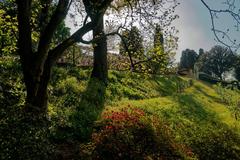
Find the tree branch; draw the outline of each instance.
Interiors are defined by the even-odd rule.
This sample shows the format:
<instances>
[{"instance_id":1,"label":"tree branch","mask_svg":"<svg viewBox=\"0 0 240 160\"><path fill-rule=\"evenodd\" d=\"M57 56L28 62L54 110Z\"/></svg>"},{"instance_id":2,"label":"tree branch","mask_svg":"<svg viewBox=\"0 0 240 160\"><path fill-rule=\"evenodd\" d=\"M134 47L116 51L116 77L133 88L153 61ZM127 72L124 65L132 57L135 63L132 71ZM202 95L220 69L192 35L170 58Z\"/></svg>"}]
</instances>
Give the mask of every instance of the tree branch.
<instances>
[{"instance_id":1,"label":"tree branch","mask_svg":"<svg viewBox=\"0 0 240 160\"><path fill-rule=\"evenodd\" d=\"M92 30L94 25L93 24L92 22L89 22L78 30L71 36L67 39L65 40L56 47L53 49L49 51L49 57L51 60L52 65L56 60L63 54L66 49L72 45L77 42L81 42L83 43L87 42L88 43L92 43L84 40L83 41L83 36L88 32Z\"/></svg>"},{"instance_id":2,"label":"tree branch","mask_svg":"<svg viewBox=\"0 0 240 160\"><path fill-rule=\"evenodd\" d=\"M38 63L35 65L43 65L44 60L47 58L47 54L50 47L50 43L55 31L56 31L58 25L62 22L66 15L68 10L69 4L69 0L59 0L57 7L54 13L46 27L43 32L41 36L40 37L40 41L39 41L37 57Z\"/></svg>"},{"instance_id":3,"label":"tree branch","mask_svg":"<svg viewBox=\"0 0 240 160\"><path fill-rule=\"evenodd\" d=\"M231 2L227 1L226 4L229 5L229 9L218 9L220 10L213 9L204 1L206 0L201 0L201 1L203 4L208 10L210 15L212 28L213 33L217 41L230 49L233 49L238 50L240 48L240 44L237 44L235 39L234 41L230 36L229 36L227 32L217 29L215 24L214 17L217 14L221 13L225 13L230 14L230 15L237 24L237 26L240 25L240 15L239 13L235 13L231 6L234 6L234 2L230 4L229 3ZM223 38L226 37L230 44L229 44L225 42L221 39L220 40L219 34L221 34ZM229 29L228 30L229 32Z\"/></svg>"},{"instance_id":4,"label":"tree branch","mask_svg":"<svg viewBox=\"0 0 240 160\"><path fill-rule=\"evenodd\" d=\"M17 0L16 3L17 3L18 11L17 15L18 21L18 28L19 32L18 47L20 56L23 62L24 63L31 56L32 50L31 30L30 18L31 12L31 0L27 0L21 1L23 0Z\"/></svg>"}]
</instances>

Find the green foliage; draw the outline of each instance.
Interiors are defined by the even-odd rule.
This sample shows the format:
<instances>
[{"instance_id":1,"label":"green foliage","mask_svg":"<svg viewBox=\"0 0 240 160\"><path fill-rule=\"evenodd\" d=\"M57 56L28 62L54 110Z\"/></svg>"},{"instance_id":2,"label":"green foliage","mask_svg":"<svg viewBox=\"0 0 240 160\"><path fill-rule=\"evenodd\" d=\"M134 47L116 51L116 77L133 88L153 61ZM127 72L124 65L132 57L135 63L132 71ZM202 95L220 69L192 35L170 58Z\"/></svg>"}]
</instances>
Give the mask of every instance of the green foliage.
<instances>
[{"instance_id":1,"label":"green foliage","mask_svg":"<svg viewBox=\"0 0 240 160\"><path fill-rule=\"evenodd\" d=\"M196 81L185 81L187 88L180 94L150 99L146 99L139 101L123 101L113 105L113 109L115 110L115 105L119 108L123 107L128 104L132 105L137 108L144 110L145 113L156 115L170 124L169 126L174 134L175 139L178 143L182 144L191 150L198 159L239 159L239 148L240 144L239 139L240 138L239 131L239 122L235 120L231 113L221 101L220 103L217 93L210 87ZM164 85L170 86L168 82ZM236 93L239 97L239 93Z\"/></svg>"},{"instance_id":2,"label":"green foliage","mask_svg":"<svg viewBox=\"0 0 240 160\"><path fill-rule=\"evenodd\" d=\"M88 140L92 132L93 123L97 118L102 109L105 99L105 85L98 81L93 79L84 82L76 79L78 78L73 77L69 74L67 78L60 81L60 83L53 87L53 94L50 103L55 106L50 105L49 113L52 120L52 128L51 133L54 140L60 141L65 139L72 140L77 139L83 141ZM73 73L71 68L67 73L72 73L76 74L74 71ZM84 73L83 71L79 73Z\"/></svg>"},{"instance_id":3,"label":"green foliage","mask_svg":"<svg viewBox=\"0 0 240 160\"><path fill-rule=\"evenodd\" d=\"M139 31L136 27L132 27L130 31L124 31L122 34L122 40L120 46L120 54L124 56L129 56L129 59L132 59L131 69L142 72L149 73L159 74L159 73L163 74L167 72L167 68L169 64L170 64L172 51L164 51L164 39L162 31L159 25L156 25L154 37L154 43L145 53L142 42L143 41Z\"/></svg>"},{"instance_id":4,"label":"green foliage","mask_svg":"<svg viewBox=\"0 0 240 160\"><path fill-rule=\"evenodd\" d=\"M107 87L101 83L95 80L89 80L90 71L75 67L67 67L54 68L52 75L52 80L49 87L50 95L50 100L49 112L52 124L51 133L54 140L75 139L85 140L90 137L93 127L93 122L97 119L99 114L103 110L103 105L115 103L117 101L125 99L131 99L135 100L144 99L165 95L169 95L173 94L177 91L176 82L188 83L183 80L174 76L170 77L152 76L145 74L141 74L126 72L110 71L109 76L109 83Z\"/></svg>"},{"instance_id":5,"label":"green foliage","mask_svg":"<svg viewBox=\"0 0 240 160\"><path fill-rule=\"evenodd\" d=\"M193 69L194 65L197 60L198 56L196 52L193 50L187 49L183 51L182 50L182 55L180 61L180 68Z\"/></svg>"},{"instance_id":6,"label":"green foliage","mask_svg":"<svg viewBox=\"0 0 240 160\"><path fill-rule=\"evenodd\" d=\"M163 74L166 72L168 64L169 64L169 60L168 53L166 52L164 52L163 46L159 45L160 46L156 46L147 52L147 56L150 57L148 61L144 64L145 68L145 72L149 73L158 74L160 73Z\"/></svg>"},{"instance_id":7,"label":"green foliage","mask_svg":"<svg viewBox=\"0 0 240 160\"><path fill-rule=\"evenodd\" d=\"M240 81L240 55L239 57L238 55L236 64L234 68L235 69L234 72L235 70L234 74L235 78L239 81Z\"/></svg>"},{"instance_id":8,"label":"green foliage","mask_svg":"<svg viewBox=\"0 0 240 160\"><path fill-rule=\"evenodd\" d=\"M48 127L48 123L45 118L34 117L31 115L26 115L19 106L7 106L5 109L1 108L1 115L0 133L1 131L0 139L1 143L0 148L1 152L0 153L0 159L10 160L15 159L23 159L30 160L34 159L38 160L43 159L50 159L53 154L53 147L50 143L48 139L49 134Z\"/></svg>"},{"instance_id":9,"label":"green foliage","mask_svg":"<svg viewBox=\"0 0 240 160\"><path fill-rule=\"evenodd\" d=\"M64 20L61 24L60 22L60 26L59 24L54 34L52 43L56 46L57 45L70 36L70 28L66 27Z\"/></svg>"},{"instance_id":10,"label":"green foliage","mask_svg":"<svg viewBox=\"0 0 240 160\"><path fill-rule=\"evenodd\" d=\"M1 88L0 95L0 107L13 106L11 105L22 104L24 103L24 86L22 80L22 75L19 73L21 68L19 63L17 62L17 58L11 57L3 57L1 58L0 59L0 73L1 71L0 80L0 84Z\"/></svg>"},{"instance_id":11,"label":"green foliage","mask_svg":"<svg viewBox=\"0 0 240 160\"><path fill-rule=\"evenodd\" d=\"M154 38L154 45L153 49L150 50L147 54L148 57L151 57L149 61L148 61L146 65L147 65L148 72L153 73L165 73L167 69L168 63L169 65L170 58L167 52L165 52L164 47L164 39L163 35L162 30L159 25L156 25L155 29Z\"/></svg>"},{"instance_id":12,"label":"green foliage","mask_svg":"<svg viewBox=\"0 0 240 160\"><path fill-rule=\"evenodd\" d=\"M196 157L199 159L239 159L239 123L228 109L234 100L239 100L239 91L232 91L222 88L216 93L212 88L197 81L192 80L175 76L157 76L153 75L128 72L110 71L109 76L109 85L107 86L96 80L89 80L90 70L86 70L72 66L53 68L52 80L49 86L49 100L48 121L44 117L42 121L36 117L29 118L28 116L23 114L21 105L24 101L25 90L21 80L20 67L15 58L5 57L0 60L1 81L0 82L4 92L0 92L1 121L0 126L0 132L1 132L0 141L3 142L1 146L1 159L8 159L6 155L16 160L15 155L28 159L47 159L50 154L52 155L52 147L49 143L49 140L59 143L72 142L76 140L89 142L93 131L96 139L92 140L97 143L89 143L81 147L84 153L81 158L86 159L92 156L105 156L121 152L121 156L126 156L128 152L136 157L157 159L160 152L169 153L169 155L179 155L182 159L190 157ZM120 127L114 134L105 128L110 125ZM112 119L118 112L126 118L123 120ZM112 116L112 109L114 116L106 119L100 116L103 110L105 116ZM158 148L158 146L164 146L155 152L155 149L150 150L152 146L157 146L152 148ZM145 114L137 119L138 111L142 112ZM176 93L182 87L181 94ZM134 118L141 123L135 123ZM34 146L32 150L28 146ZM142 124L144 128L139 128ZM105 150L100 150L100 146ZM112 150L107 150L110 146ZM108 110L103 109L107 106ZM224 90L221 96L221 90ZM128 147L127 151L123 150ZM100 121L96 122L100 117ZM92 151L96 148L96 152Z\"/></svg>"},{"instance_id":13,"label":"green foliage","mask_svg":"<svg viewBox=\"0 0 240 160\"><path fill-rule=\"evenodd\" d=\"M7 55L15 53L17 50L17 45L18 27L17 17L16 4L14 0L7 0L5 1L0 3L0 56L3 55ZM39 22L41 18L40 14L42 7L41 9L42 6L40 1L34 1L36 0L33 1L32 12L31 20L32 30L32 35L33 49L36 50L37 44L39 40L40 33ZM50 45L55 46L58 44L62 41L70 36L70 30L69 28L65 26L65 22L62 22L58 27L53 37L52 44ZM53 12L55 8L55 7L54 3L52 3L49 9Z\"/></svg>"},{"instance_id":14,"label":"green foliage","mask_svg":"<svg viewBox=\"0 0 240 160\"><path fill-rule=\"evenodd\" d=\"M129 54L132 58L141 59L144 57L144 50L143 43L143 39L138 28L134 26L129 30L127 30L122 33L122 37L123 37L122 41L120 45L120 54L125 56L129 56Z\"/></svg>"},{"instance_id":15,"label":"green foliage","mask_svg":"<svg viewBox=\"0 0 240 160\"><path fill-rule=\"evenodd\" d=\"M216 45L218 46L215 46L208 52L202 55L200 59L202 66L200 70L206 73L211 74L215 74L217 78L221 79L222 81L223 77L223 73L230 71L235 65L237 58L235 54L227 47L220 46Z\"/></svg>"},{"instance_id":16,"label":"green foliage","mask_svg":"<svg viewBox=\"0 0 240 160\"><path fill-rule=\"evenodd\" d=\"M8 7L7 6L7 10L0 9L0 56L4 55L8 55L11 53L15 52L17 48L16 46L17 38L16 40L17 24L17 19L16 15L12 15L7 13L13 9ZM2 4L1 7L2 8L3 8Z\"/></svg>"},{"instance_id":17,"label":"green foliage","mask_svg":"<svg viewBox=\"0 0 240 160\"><path fill-rule=\"evenodd\" d=\"M240 116L240 97L239 93L240 94L238 90L232 90L222 87L220 83L219 82L216 86L215 84L215 89L219 96L220 96L221 102L227 105L227 106L232 112L236 120L239 120Z\"/></svg>"},{"instance_id":18,"label":"green foliage","mask_svg":"<svg viewBox=\"0 0 240 160\"><path fill-rule=\"evenodd\" d=\"M49 122L46 117L35 117L31 114L26 114L23 107L25 94L26 94L22 80L22 76L20 72L21 68L18 62L18 58L4 56L0 58L0 84L1 88L0 93L0 142L0 159L8 160L17 159L24 159L28 160L37 159L50 159L53 154L53 147L49 141Z\"/></svg>"},{"instance_id":19,"label":"green foliage","mask_svg":"<svg viewBox=\"0 0 240 160\"><path fill-rule=\"evenodd\" d=\"M235 160L240 159L240 146L239 148L240 141L240 137L237 133L225 126L224 125L216 126L206 125L205 123L205 126L200 127L194 126L188 127L190 128L185 131L186 133L185 134L184 141L190 146L192 150L197 156L199 160L210 160L214 159L219 160L233 159Z\"/></svg>"}]
</instances>

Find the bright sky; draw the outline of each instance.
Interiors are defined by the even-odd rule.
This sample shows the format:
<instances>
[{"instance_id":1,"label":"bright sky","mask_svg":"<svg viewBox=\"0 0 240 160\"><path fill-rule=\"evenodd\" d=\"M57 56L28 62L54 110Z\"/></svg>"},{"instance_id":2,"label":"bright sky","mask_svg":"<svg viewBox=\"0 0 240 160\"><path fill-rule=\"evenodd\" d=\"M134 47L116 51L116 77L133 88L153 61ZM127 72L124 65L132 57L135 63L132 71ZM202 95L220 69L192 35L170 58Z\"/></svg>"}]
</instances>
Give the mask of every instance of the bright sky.
<instances>
[{"instance_id":1,"label":"bright sky","mask_svg":"<svg viewBox=\"0 0 240 160\"><path fill-rule=\"evenodd\" d=\"M212 26L211 25L211 21L210 17L209 12L201 2L200 0L179 0L180 4L177 8L176 13L181 17L175 21L174 24L179 31L179 48L177 52L176 59L178 62L179 60L181 55L181 51L187 49L185 48L193 49L198 53L199 48L203 48L204 50L208 50L217 43L214 39L214 36L212 31L211 30ZM219 24L218 22L218 27L222 27L226 29L225 24L230 24L232 27L233 23L230 19L231 18L224 16L221 20ZM218 8L221 4L222 0L206 0L206 2L216 6L218 6L214 8ZM239 36L239 31L238 34Z\"/></svg>"},{"instance_id":2,"label":"bright sky","mask_svg":"<svg viewBox=\"0 0 240 160\"><path fill-rule=\"evenodd\" d=\"M176 20L174 24L179 31L179 48L177 52L176 59L178 62L179 60L181 55L181 51L187 49L185 48L193 49L198 53L199 48L204 48L202 49L209 50L215 43L213 34L211 30L211 23L209 13L208 11L199 0L180 0L180 4L177 8L177 9L176 13L180 16L180 18Z\"/></svg>"}]
</instances>

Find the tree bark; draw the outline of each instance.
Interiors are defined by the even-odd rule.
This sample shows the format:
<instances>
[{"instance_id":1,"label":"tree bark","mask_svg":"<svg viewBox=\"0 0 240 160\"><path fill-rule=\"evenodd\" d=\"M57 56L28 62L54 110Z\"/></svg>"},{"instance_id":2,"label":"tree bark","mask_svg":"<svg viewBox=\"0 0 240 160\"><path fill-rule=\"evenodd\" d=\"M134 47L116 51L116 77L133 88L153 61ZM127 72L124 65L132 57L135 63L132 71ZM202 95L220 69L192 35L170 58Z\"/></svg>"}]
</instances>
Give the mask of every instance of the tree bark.
<instances>
[{"instance_id":1,"label":"tree bark","mask_svg":"<svg viewBox=\"0 0 240 160\"><path fill-rule=\"evenodd\" d=\"M25 75L25 79L28 81L24 84L26 84L27 91L26 104L26 111L28 112L32 112L36 114L44 114L47 112L48 98L48 93L47 89L50 78L51 70L51 66L49 62L50 61L46 61L43 72L39 81L34 81L34 77L33 79L32 76L26 76L26 73Z\"/></svg>"},{"instance_id":2,"label":"tree bark","mask_svg":"<svg viewBox=\"0 0 240 160\"><path fill-rule=\"evenodd\" d=\"M107 40L105 36L104 38L102 38L98 41L93 44L94 53L93 51L94 56L94 60L92 73L91 77L96 78L105 83L106 85L107 83L108 74L107 57ZM97 18L93 21L98 22L96 26L93 30L93 37L96 38L105 34L104 31L104 20L102 15L98 15L100 16L94 17Z\"/></svg>"}]
</instances>

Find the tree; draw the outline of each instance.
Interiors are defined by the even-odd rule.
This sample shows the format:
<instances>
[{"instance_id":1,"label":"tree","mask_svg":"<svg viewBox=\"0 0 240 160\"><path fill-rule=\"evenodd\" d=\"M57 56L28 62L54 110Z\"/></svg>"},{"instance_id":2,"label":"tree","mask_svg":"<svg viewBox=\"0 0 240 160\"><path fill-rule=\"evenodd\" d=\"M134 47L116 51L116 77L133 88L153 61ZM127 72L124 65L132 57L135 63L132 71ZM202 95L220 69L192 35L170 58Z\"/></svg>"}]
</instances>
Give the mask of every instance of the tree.
<instances>
[{"instance_id":1,"label":"tree","mask_svg":"<svg viewBox=\"0 0 240 160\"><path fill-rule=\"evenodd\" d=\"M129 56L131 62L133 63L133 59L141 60L144 56L143 38L142 37L139 30L136 26L133 26L130 30L126 30L122 32L122 39L120 45L120 55L127 56ZM134 71L134 65L131 65L131 67Z\"/></svg>"},{"instance_id":2,"label":"tree","mask_svg":"<svg viewBox=\"0 0 240 160\"><path fill-rule=\"evenodd\" d=\"M211 20L212 30L217 41L221 43L223 45L234 51L237 51L240 47L239 35L240 19L240 11L239 13L240 7L240 1L232 0L222 0L214 3L208 2L208 4L205 0L201 0L204 6L208 9L210 16ZM226 16L230 17L232 20L232 22L226 25L229 25L224 28L217 25L223 22L219 22L221 19L221 17L226 17ZM213 6L218 6L218 8L214 8Z\"/></svg>"},{"instance_id":3,"label":"tree","mask_svg":"<svg viewBox=\"0 0 240 160\"><path fill-rule=\"evenodd\" d=\"M52 41L54 34L65 18L69 9L73 5L73 0L61 0L57 1L47 0L36 1L28 0L16 0L17 8L18 30L18 35L17 44L21 62L27 94L26 101L26 110L31 112L46 113L47 109L47 87L50 77L52 67L59 57L61 57L66 49L77 42L88 44L93 44L94 48L94 64L92 72L92 77L95 77L105 82L107 81L107 52L106 37L110 35L119 34L119 30L125 25L120 24L115 32L111 33L104 33L104 16L107 10L111 8L117 13L127 15L132 19L125 21L128 25L134 21L133 16L142 15L141 13L150 13L148 14L144 14L149 22L154 19L162 20L164 18L169 19L165 21L165 26L170 24L169 23L177 17L172 15L173 11L177 4L176 0L169 2L173 4L170 5L169 12L164 12L164 16L156 16L159 7L164 9L162 4L166 4L167 1L158 1L132 0L126 1L121 0L117 1L109 0L103 0L99 1L95 0L82 0L78 9L82 12L85 18L84 19L77 31L56 46L52 48ZM83 39L83 35L93 30L93 39L88 41ZM33 38L33 28L37 28L37 42ZM37 12L39 14L34 14L33 6L40 6ZM51 11L51 6L53 3L56 5L55 9ZM38 22L36 25L31 25L34 20ZM40 18L33 17L36 15L40 16ZM151 3L152 5L146 5L146 3ZM74 0L74 5L77 6Z\"/></svg>"},{"instance_id":4,"label":"tree","mask_svg":"<svg viewBox=\"0 0 240 160\"><path fill-rule=\"evenodd\" d=\"M168 65L169 59L167 52L164 51L164 38L162 29L159 24L157 24L154 29L153 42L153 47L148 54L149 60L146 65L147 65L147 69L152 73L159 73L166 69L167 65Z\"/></svg>"},{"instance_id":5,"label":"tree","mask_svg":"<svg viewBox=\"0 0 240 160\"><path fill-rule=\"evenodd\" d=\"M17 48L17 37L18 31L17 24L18 26L17 20L17 16L16 5L13 0L7 0L1 3L0 2L1 17L0 21L1 25L0 34L0 39L1 43L0 44L0 48L2 53L12 53L16 52ZM33 1L32 14L31 18L32 30L33 48L37 49L37 42L39 37L39 33L38 22L39 24L42 17L38 15L40 8L39 2L35 1ZM70 36L70 28L69 28L65 26L65 22L62 22L57 28L56 32L54 34L52 41L52 47L56 46L59 43L63 40ZM53 12L56 7L56 3L52 3L49 8L49 12Z\"/></svg>"},{"instance_id":6,"label":"tree","mask_svg":"<svg viewBox=\"0 0 240 160\"><path fill-rule=\"evenodd\" d=\"M143 57L144 51L143 43L143 39L139 30L136 26L134 26L129 30L127 30L123 31L122 36L124 37L125 41L125 42L122 41L120 45L120 54L124 56L127 56L129 54L132 58L141 59ZM122 45L124 44L122 43L126 43L126 45Z\"/></svg>"},{"instance_id":7,"label":"tree","mask_svg":"<svg viewBox=\"0 0 240 160\"><path fill-rule=\"evenodd\" d=\"M204 53L204 49L200 48L199 51L199 57L203 55Z\"/></svg>"},{"instance_id":8,"label":"tree","mask_svg":"<svg viewBox=\"0 0 240 160\"><path fill-rule=\"evenodd\" d=\"M92 75L91 77L97 78L107 84L108 71L107 60L107 39L105 35L104 28L104 15L106 11L112 2L114 0L103 0L102 2L98 2L95 0L83 0L83 2L85 6L87 14L95 25L93 29L93 37L94 39L98 39L98 37L102 37L101 39L97 40L93 43L94 55L94 59L93 66Z\"/></svg>"},{"instance_id":9,"label":"tree","mask_svg":"<svg viewBox=\"0 0 240 160\"><path fill-rule=\"evenodd\" d=\"M217 76L220 80L223 80L223 73L224 73L231 70L235 66L236 60L236 55L233 53L231 51L228 47L224 47L222 46L216 45L208 52L207 52L202 60L203 60L203 65L201 69L203 71L207 73L213 74Z\"/></svg>"},{"instance_id":10,"label":"tree","mask_svg":"<svg viewBox=\"0 0 240 160\"><path fill-rule=\"evenodd\" d=\"M240 69L239 64L235 69L235 77L239 82L240 80Z\"/></svg>"},{"instance_id":11,"label":"tree","mask_svg":"<svg viewBox=\"0 0 240 160\"><path fill-rule=\"evenodd\" d=\"M234 73L236 74L234 75L237 80L240 81L240 56L238 56L236 64L234 70L235 68L235 72Z\"/></svg>"},{"instance_id":12,"label":"tree","mask_svg":"<svg viewBox=\"0 0 240 160\"><path fill-rule=\"evenodd\" d=\"M180 68L191 69L195 68L194 67L194 65L198 58L198 54L193 50L187 49L183 51L182 50L182 55L180 61Z\"/></svg>"},{"instance_id":13,"label":"tree","mask_svg":"<svg viewBox=\"0 0 240 160\"><path fill-rule=\"evenodd\" d=\"M32 27L31 23L32 7L32 0L26 0L25 1L19 0L15 1L17 5L18 29L18 53L20 56L26 88L27 93L26 102L26 110L30 112L42 113L46 113L47 109L47 87L50 77L51 69L53 65L59 57L63 54L64 50L79 40L80 42L83 35L87 32L92 29L92 23L87 24L81 28L74 34L70 37L66 39L54 48L52 49L50 48L52 39L58 27L62 22L66 15L70 5L71 5L71 1L67 0L59 0L55 10L50 17L50 12L49 7L52 3L51 0L45 1L40 2L42 7L41 12L42 18L38 24L39 32L39 38L37 48L33 50Z\"/></svg>"},{"instance_id":14,"label":"tree","mask_svg":"<svg viewBox=\"0 0 240 160\"><path fill-rule=\"evenodd\" d=\"M173 13L175 9L178 4L177 1L148 1L142 0L144 1L131 1L135 3L126 3L127 8L121 7L119 14L115 17L117 22L124 22L119 26L121 33L130 31L132 26L138 26L142 35L144 43L143 44L144 51L145 53L141 56L137 58L133 58L128 55L130 60L132 70L136 69L145 70L149 68L148 62L152 60L156 57L153 50L153 40L155 25L153 25L157 23L163 27L165 31L164 32L165 34L171 32L169 31L175 27L170 27L172 21L179 17ZM128 49L126 42L124 45L125 38L121 34L117 34L121 37L120 53L123 53L124 49ZM134 42L134 43L138 43L139 40ZM122 18L118 19L118 17L126 17ZM124 13L120 12L124 10ZM158 11L161 10L161 12ZM127 53L129 52L124 52Z\"/></svg>"}]
</instances>

